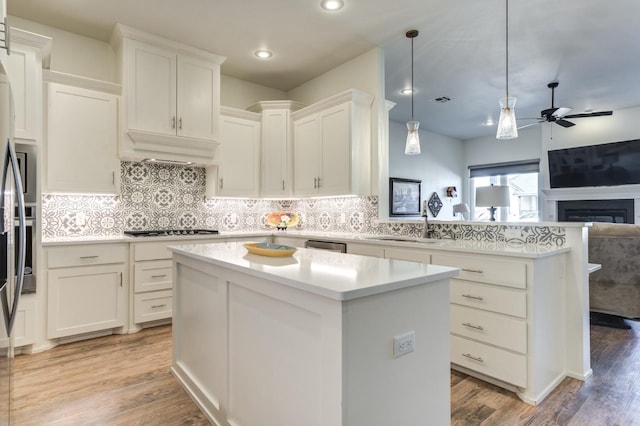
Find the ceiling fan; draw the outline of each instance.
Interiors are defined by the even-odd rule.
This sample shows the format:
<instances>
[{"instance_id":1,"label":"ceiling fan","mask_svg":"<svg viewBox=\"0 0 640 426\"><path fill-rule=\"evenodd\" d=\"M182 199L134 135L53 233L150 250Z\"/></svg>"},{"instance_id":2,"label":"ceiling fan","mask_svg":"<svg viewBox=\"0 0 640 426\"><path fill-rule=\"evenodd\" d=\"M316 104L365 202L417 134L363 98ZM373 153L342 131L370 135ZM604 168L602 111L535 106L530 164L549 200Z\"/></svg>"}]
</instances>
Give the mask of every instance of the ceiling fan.
<instances>
[{"instance_id":1,"label":"ceiling fan","mask_svg":"<svg viewBox=\"0 0 640 426\"><path fill-rule=\"evenodd\" d=\"M571 127L576 124L565 119L569 119L602 116L609 116L613 114L613 111L604 111L585 113L567 115L571 110L571 108L565 107L555 107L554 100L555 88L557 88L559 84L557 81L548 83L547 87L551 89L552 93L551 100L551 108L542 110L540 114L540 118L536 118L538 122L518 127L519 129L535 125L546 122L553 122L565 128Z\"/></svg>"}]
</instances>

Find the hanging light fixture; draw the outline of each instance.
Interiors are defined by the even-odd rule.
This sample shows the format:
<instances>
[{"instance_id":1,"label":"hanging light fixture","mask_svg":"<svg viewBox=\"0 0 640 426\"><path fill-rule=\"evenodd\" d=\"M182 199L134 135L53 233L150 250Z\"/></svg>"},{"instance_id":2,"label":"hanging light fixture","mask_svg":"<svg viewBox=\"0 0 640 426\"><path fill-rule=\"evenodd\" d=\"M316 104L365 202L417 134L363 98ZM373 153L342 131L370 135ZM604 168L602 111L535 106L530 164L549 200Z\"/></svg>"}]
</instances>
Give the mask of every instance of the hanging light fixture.
<instances>
[{"instance_id":1,"label":"hanging light fixture","mask_svg":"<svg viewBox=\"0 0 640 426\"><path fill-rule=\"evenodd\" d=\"M411 39L411 121L407 122L407 127L408 131L405 148L405 155L416 155L421 153L418 130L420 122L414 120L414 67L413 43L413 39L418 36L419 32L416 30L411 30L406 33L406 37Z\"/></svg>"},{"instance_id":2,"label":"hanging light fixture","mask_svg":"<svg viewBox=\"0 0 640 426\"><path fill-rule=\"evenodd\" d=\"M508 14L508 0L505 0L506 8L506 62L506 97L499 100L500 110L500 115L497 128L496 139L513 139L518 137L515 113L515 109L516 97L509 97L508 76Z\"/></svg>"}]
</instances>

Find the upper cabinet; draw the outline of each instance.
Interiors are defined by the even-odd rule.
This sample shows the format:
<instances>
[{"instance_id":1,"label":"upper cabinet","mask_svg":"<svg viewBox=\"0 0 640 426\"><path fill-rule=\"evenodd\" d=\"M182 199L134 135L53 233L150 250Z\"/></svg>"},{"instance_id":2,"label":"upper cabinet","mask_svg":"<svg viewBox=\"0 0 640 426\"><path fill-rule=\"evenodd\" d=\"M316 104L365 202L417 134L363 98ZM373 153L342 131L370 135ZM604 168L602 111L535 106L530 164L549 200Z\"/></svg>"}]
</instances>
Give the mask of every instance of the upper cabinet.
<instances>
[{"instance_id":1,"label":"upper cabinet","mask_svg":"<svg viewBox=\"0 0 640 426\"><path fill-rule=\"evenodd\" d=\"M51 38L14 28L11 28L11 53L6 59L8 75L11 81L14 104L14 136L21 143L36 143L41 136L42 84L42 68L48 68L48 64L51 50Z\"/></svg>"},{"instance_id":2,"label":"upper cabinet","mask_svg":"<svg viewBox=\"0 0 640 426\"><path fill-rule=\"evenodd\" d=\"M116 143L117 125L118 95L110 93L50 82L47 86L47 135L44 154L46 171L45 192L56 192L107 193L112 194L119 193L120 169Z\"/></svg>"},{"instance_id":3,"label":"upper cabinet","mask_svg":"<svg viewBox=\"0 0 640 426\"><path fill-rule=\"evenodd\" d=\"M355 90L349 90L292 113L293 122L294 180L294 196L368 195L371 190L371 139L370 134L371 122L370 115L371 95Z\"/></svg>"},{"instance_id":4,"label":"upper cabinet","mask_svg":"<svg viewBox=\"0 0 640 426\"><path fill-rule=\"evenodd\" d=\"M197 164L213 164L219 142L220 86L220 65L225 58L214 54L189 47L118 24L111 40L119 54L124 101L121 114L120 147L120 157L125 160L142 160L152 158L162 160L193 162Z\"/></svg>"},{"instance_id":5,"label":"upper cabinet","mask_svg":"<svg viewBox=\"0 0 640 426\"><path fill-rule=\"evenodd\" d=\"M218 166L208 167L206 171L206 197L220 196L227 197L258 197L260 186L260 143L261 115L256 113L222 106L220 121L220 135L221 143L218 154Z\"/></svg>"},{"instance_id":6,"label":"upper cabinet","mask_svg":"<svg viewBox=\"0 0 640 426\"><path fill-rule=\"evenodd\" d=\"M261 161L261 187L260 194L264 197L290 197L293 193L293 142L292 138L293 134L291 113L303 107L304 105L293 101L284 100L280 101L262 101L248 108L249 110L262 114Z\"/></svg>"}]
</instances>

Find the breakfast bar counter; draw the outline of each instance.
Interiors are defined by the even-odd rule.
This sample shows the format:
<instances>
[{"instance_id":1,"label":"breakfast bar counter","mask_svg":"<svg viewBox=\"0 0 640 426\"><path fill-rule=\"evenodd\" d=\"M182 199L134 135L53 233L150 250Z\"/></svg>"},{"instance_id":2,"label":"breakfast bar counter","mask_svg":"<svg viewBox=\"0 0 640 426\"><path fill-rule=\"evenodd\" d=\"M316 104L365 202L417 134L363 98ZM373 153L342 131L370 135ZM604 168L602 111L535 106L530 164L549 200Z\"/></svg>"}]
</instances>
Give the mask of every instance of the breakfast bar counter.
<instances>
[{"instance_id":1,"label":"breakfast bar counter","mask_svg":"<svg viewBox=\"0 0 640 426\"><path fill-rule=\"evenodd\" d=\"M172 248L174 268L173 328L173 372L200 408L215 425L336 425L449 424L450 414L449 278L458 275L458 269L412 262L302 249L287 257L271 257L248 253L243 243L230 243L181 245Z\"/></svg>"}]
</instances>

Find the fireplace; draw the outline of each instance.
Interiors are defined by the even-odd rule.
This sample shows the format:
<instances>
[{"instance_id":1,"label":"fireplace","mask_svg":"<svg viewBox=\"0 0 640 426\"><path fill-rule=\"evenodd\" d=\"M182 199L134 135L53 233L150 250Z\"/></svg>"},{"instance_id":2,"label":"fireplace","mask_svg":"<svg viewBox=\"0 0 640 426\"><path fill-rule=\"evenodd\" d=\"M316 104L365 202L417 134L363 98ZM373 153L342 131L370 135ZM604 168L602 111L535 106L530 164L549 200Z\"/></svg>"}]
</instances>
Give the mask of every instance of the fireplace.
<instances>
[{"instance_id":1,"label":"fireplace","mask_svg":"<svg viewBox=\"0 0 640 426\"><path fill-rule=\"evenodd\" d=\"M571 222L596 222L619 223L634 223L634 199L612 199L610 200L584 200L558 201L557 207L558 217L558 221Z\"/></svg>"}]
</instances>

